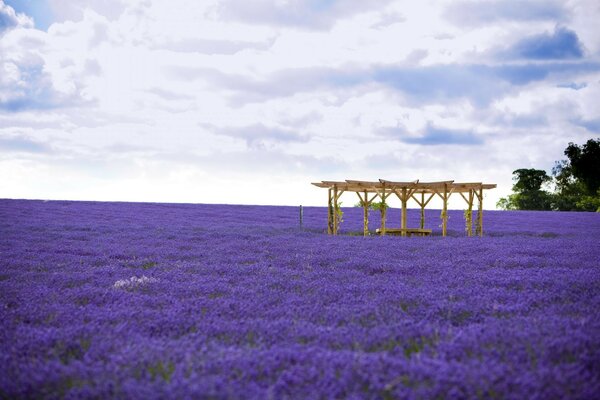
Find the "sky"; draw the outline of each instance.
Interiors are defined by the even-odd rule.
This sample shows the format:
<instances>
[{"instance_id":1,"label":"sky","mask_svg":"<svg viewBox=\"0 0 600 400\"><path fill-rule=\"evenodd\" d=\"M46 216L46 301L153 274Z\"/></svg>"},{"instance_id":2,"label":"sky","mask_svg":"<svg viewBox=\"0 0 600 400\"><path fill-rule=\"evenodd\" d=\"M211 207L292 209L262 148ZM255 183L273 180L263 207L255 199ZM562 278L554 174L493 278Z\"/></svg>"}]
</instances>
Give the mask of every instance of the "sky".
<instances>
[{"instance_id":1,"label":"sky","mask_svg":"<svg viewBox=\"0 0 600 400\"><path fill-rule=\"evenodd\" d=\"M309 184L320 180L412 180L498 183L498 188L487 192L483 208L494 209L497 200L511 192L513 170L526 167L550 171L570 141L579 144L600 136L600 3L596 0L566 1L536 1L246 0L157 1L143 0L0 0L0 198L294 205L326 205L327 192ZM450 208L465 208L464 200L454 195ZM341 201L350 206L359 200L351 196Z\"/></svg>"}]
</instances>

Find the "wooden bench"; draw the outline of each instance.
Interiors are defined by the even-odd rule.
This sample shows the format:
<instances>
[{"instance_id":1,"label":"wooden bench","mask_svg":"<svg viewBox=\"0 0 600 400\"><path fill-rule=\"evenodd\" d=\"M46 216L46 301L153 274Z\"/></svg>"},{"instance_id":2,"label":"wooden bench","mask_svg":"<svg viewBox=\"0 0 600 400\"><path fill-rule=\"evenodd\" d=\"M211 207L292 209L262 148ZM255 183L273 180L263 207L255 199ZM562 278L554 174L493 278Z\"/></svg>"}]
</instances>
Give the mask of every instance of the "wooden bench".
<instances>
[{"instance_id":1,"label":"wooden bench","mask_svg":"<svg viewBox=\"0 0 600 400\"><path fill-rule=\"evenodd\" d=\"M400 235L404 232L408 236L416 235L417 236L427 236L431 235L432 231L431 229L408 228L403 229L401 228L385 228L386 235ZM377 234L381 235L381 229L376 229Z\"/></svg>"}]
</instances>

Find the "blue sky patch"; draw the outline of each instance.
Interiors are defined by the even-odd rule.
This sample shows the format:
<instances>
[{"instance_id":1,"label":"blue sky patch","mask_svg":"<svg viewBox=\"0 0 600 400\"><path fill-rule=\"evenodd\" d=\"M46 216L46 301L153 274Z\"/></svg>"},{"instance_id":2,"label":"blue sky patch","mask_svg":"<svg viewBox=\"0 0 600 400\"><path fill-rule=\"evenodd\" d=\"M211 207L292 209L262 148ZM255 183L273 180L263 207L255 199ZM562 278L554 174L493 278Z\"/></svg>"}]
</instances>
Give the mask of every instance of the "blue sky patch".
<instances>
[{"instance_id":1,"label":"blue sky patch","mask_svg":"<svg viewBox=\"0 0 600 400\"><path fill-rule=\"evenodd\" d=\"M583 82L582 83L570 82L571 83L566 83L558 84L557 87L560 88L566 88L576 90L580 90L587 87L587 83Z\"/></svg>"},{"instance_id":2,"label":"blue sky patch","mask_svg":"<svg viewBox=\"0 0 600 400\"><path fill-rule=\"evenodd\" d=\"M428 146L445 145L479 145L484 143L483 139L471 130L458 130L439 127L428 123L421 135L413 135L409 134L407 129L401 126L397 127L380 128L377 133L382 136L396 139L404 143L412 144L416 144Z\"/></svg>"},{"instance_id":3,"label":"blue sky patch","mask_svg":"<svg viewBox=\"0 0 600 400\"><path fill-rule=\"evenodd\" d=\"M568 13L559 0L511 0L513 1L499 0L476 1L469 0L467 1L453 1L446 11L445 14L448 19L459 26L469 25L474 26L482 25L504 21L562 21L566 17Z\"/></svg>"},{"instance_id":4,"label":"blue sky patch","mask_svg":"<svg viewBox=\"0 0 600 400\"><path fill-rule=\"evenodd\" d=\"M504 55L510 57L537 60L548 60L577 59L582 58L584 54L583 46L575 32L565 28L558 28L551 34L546 33L528 37L514 44Z\"/></svg>"},{"instance_id":5,"label":"blue sky patch","mask_svg":"<svg viewBox=\"0 0 600 400\"><path fill-rule=\"evenodd\" d=\"M45 31L54 21L54 13L46 0L4 0L5 4L9 5L18 13L23 13L33 18L35 27Z\"/></svg>"},{"instance_id":6,"label":"blue sky patch","mask_svg":"<svg viewBox=\"0 0 600 400\"><path fill-rule=\"evenodd\" d=\"M588 131L596 133L600 133L600 118L591 119L575 118L577 119L572 119L571 122L588 130Z\"/></svg>"},{"instance_id":7,"label":"blue sky patch","mask_svg":"<svg viewBox=\"0 0 600 400\"><path fill-rule=\"evenodd\" d=\"M39 153L44 153L50 150L48 146L39 142L30 139L25 137L0 137L0 152L16 152Z\"/></svg>"},{"instance_id":8,"label":"blue sky patch","mask_svg":"<svg viewBox=\"0 0 600 400\"><path fill-rule=\"evenodd\" d=\"M478 145L483 144L483 139L472 131L452 130L453 129L440 128L428 125L424 135L417 137L404 137L399 139L406 143L426 145Z\"/></svg>"}]
</instances>

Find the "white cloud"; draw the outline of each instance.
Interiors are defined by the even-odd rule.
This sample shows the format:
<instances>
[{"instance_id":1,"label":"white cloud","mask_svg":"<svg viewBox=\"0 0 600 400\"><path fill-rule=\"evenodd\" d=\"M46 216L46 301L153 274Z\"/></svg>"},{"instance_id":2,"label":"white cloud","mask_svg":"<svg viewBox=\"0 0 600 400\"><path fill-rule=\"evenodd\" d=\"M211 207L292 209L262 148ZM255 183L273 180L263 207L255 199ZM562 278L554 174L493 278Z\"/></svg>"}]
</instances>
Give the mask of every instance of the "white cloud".
<instances>
[{"instance_id":1,"label":"white cloud","mask_svg":"<svg viewBox=\"0 0 600 400\"><path fill-rule=\"evenodd\" d=\"M289 28L320 29L328 29L339 20L355 14L383 7L390 0L327 0L323 1L315 0L308 1L298 0L250 0L242 2L231 0L223 0L217 7L217 12L220 17L240 20L252 24L263 24Z\"/></svg>"},{"instance_id":2,"label":"white cloud","mask_svg":"<svg viewBox=\"0 0 600 400\"><path fill-rule=\"evenodd\" d=\"M565 8L562 2L554 0L514 0L510 1L494 0L484 2L480 1L466 0L468 1L457 1L447 8L445 13L449 20L458 25L462 25L466 24L475 26L508 21L524 22L528 23L532 21L562 21L568 18L570 15L569 9Z\"/></svg>"},{"instance_id":3,"label":"white cloud","mask_svg":"<svg viewBox=\"0 0 600 400\"><path fill-rule=\"evenodd\" d=\"M0 36L7 31L19 27L29 28L33 27L33 19L24 14L15 12L15 10L7 5L2 1L0 1Z\"/></svg>"},{"instance_id":4,"label":"white cloud","mask_svg":"<svg viewBox=\"0 0 600 400\"><path fill-rule=\"evenodd\" d=\"M309 182L324 179L447 179L498 182L499 189L491 192L486 208L510 190L512 170L523 167L550 168L569 141L582 142L593 136L600 117L596 104L600 91L600 36L595 22L600 10L590 2L532 3L516 11L499 2L491 2L493 13L472 2L421 2L409 5L393 1L274 2L184 1L102 1L66 2L48 0L56 18L46 31L34 29L31 20L2 3L1 14L9 16L0 33L0 177L5 197L323 205L323 194ZM501 58L497 56L524 38L553 38L563 28L577 36L583 55L577 59L545 61ZM473 11L468 22L460 14L466 9Z\"/></svg>"}]
</instances>

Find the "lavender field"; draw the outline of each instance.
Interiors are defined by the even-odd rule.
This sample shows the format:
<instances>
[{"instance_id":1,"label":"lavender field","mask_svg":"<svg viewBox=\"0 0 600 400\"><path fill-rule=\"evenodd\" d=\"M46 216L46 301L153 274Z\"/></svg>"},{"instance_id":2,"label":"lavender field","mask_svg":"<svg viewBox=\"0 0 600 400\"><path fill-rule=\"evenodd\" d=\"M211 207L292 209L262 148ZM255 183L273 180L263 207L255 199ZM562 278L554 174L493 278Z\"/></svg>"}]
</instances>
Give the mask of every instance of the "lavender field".
<instances>
[{"instance_id":1,"label":"lavender field","mask_svg":"<svg viewBox=\"0 0 600 400\"><path fill-rule=\"evenodd\" d=\"M485 212L483 237L465 238L462 210L450 211L449 237L440 237L439 210L428 211L426 227L435 230L432 238L362 237L362 209L346 208L340 237L326 236L326 208L304 208L304 226L299 228L297 207L285 207L0 200L0 398L373 398L470 398L593 399L600 393L600 213ZM399 210L391 210L387 227L399 226ZM409 209L409 226L418 226L418 211ZM374 212L371 219L373 231L379 222Z\"/></svg>"}]
</instances>

